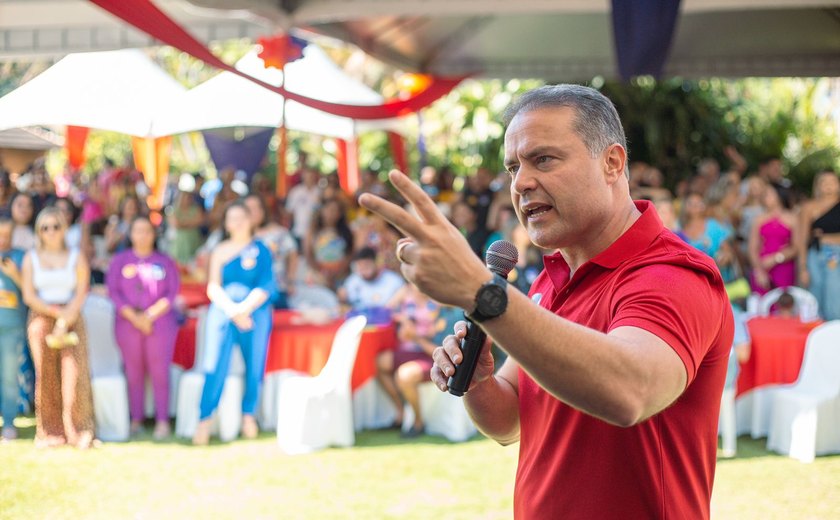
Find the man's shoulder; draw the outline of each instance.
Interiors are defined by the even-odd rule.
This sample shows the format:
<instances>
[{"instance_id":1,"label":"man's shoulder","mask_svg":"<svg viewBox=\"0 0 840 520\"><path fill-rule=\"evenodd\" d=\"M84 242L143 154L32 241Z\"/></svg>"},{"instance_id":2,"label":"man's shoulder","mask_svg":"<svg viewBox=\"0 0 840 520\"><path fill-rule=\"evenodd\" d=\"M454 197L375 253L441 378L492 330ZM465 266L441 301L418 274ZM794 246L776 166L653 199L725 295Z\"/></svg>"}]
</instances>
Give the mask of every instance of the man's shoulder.
<instances>
[{"instance_id":1,"label":"man's shoulder","mask_svg":"<svg viewBox=\"0 0 840 520\"><path fill-rule=\"evenodd\" d=\"M683 240L674 233L664 228L649 247L636 257L632 258L628 264L635 267L659 265L679 267L719 277L719 271L713 259Z\"/></svg>"}]
</instances>

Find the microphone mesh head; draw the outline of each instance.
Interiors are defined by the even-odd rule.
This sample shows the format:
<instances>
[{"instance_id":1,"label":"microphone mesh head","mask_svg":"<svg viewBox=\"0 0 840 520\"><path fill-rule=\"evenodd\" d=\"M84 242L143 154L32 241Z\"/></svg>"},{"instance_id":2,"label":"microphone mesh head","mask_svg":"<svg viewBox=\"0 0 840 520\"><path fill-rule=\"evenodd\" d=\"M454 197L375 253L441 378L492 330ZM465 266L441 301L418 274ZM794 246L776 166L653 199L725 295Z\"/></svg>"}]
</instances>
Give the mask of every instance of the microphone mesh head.
<instances>
[{"instance_id":1,"label":"microphone mesh head","mask_svg":"<svg viewBox=\"0 0 840 520\"><path fill-rule=\"evenodd\" d=\"M488 247L485 260L488 268L495 273L506 278L510 271L514 268L518 260L518 251L514 245L510 242L505 240L499 240L494 242Z\"/></svg>"}]
</instances>

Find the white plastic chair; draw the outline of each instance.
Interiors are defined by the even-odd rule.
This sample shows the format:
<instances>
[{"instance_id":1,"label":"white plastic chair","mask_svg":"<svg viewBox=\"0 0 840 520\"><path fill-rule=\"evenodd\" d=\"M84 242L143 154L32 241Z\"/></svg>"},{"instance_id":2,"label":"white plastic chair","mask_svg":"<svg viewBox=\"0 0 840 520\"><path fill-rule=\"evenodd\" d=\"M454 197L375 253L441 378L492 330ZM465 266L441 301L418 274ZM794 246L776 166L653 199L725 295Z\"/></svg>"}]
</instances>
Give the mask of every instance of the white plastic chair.
<instances>
[{"instance_id":1,"label":"white plastic chair","mask_svg":"<svg viewBox=\"0 0 840 520\"><path fill-rule=\"evenodd\" d=\"M259 406L257 417L261 431L268 431L275 432L277 424L277 401L279 388L285 380L291 377L298 377L306 374L297 370L289 369L285 369L265 374L260 395Z\"/></svg>"},{"instance_id":2,"label":"white plastic chair","mask_svg":"<svg viewBox=\"0 0 840 520\"><path fill-rule=\"evenodd\" d=\"M809 334L800 375L794 384L777 392L774 399L767 448L803 462L812 462L815 456L832 453L840 453L840 319L820 325Z\"/></svg>"},{"instance_id":3,"label":"white plastic chair","mask_svg":"<svg viewBox=\"0 0 840 520\"><path fill-rule=\"evenodd\" d=\"M464 406L462 398L440 391L431 381L420 384L418 390L421 413L423 417L426 434L441 436L452 442L464 442L478 433ZM403 431L407 431L414 423L414 411L407 403L404 408Z\"/></svg>"},{"instance_id":4,"label":"white plastic chair","mask_svg":"<svg viewBox=\"0 0 840 520\"><path fill-rule=\"evenodd\" d=\"M112 442L128 441L130 433L130 425L127 383L123 370L123 361L116 340L114 331L115 313L113 304L109 298L95 294L89 294L82 308L82 316L86 327L88 339L88 352L97 436L101 441Z\"/></svg>"},{"instance_id":5,"label":"white plastic chair","mask_svg":"<svg viewBox=\"0 0 840 520\"><path fill-rule=\"evenodd\" d=\"M736 388L725 388L722 393L719 420L719 431L722 442L722 455L725 457L735 457L737 450L737 424L735 404Z\"/></svg>"},{"instance_id":6,"label":"white plastic chair","mask_svg":"<svg viewBox=\"0 0 840 520\"><path fill-rule=\"evenodd\" d=\"M351 376L362 333L367 321L364 316L356 316L343 323L336 333L327 363L317 377L299 376L284 379L277 389L277 440L282 450L289 454L307 453L333 445L345 447L353 446L355 440L352 403Z\"/></svg>"},{"instance_id":7,"label":"white plastic chair","mask_svg":"<svg viewBox=\"0 0 840 520\"><path fill-rule=\"evenodd\" d=\"M356 432L367 429L378 429L387 427L393 424L396 418L396 412L392 401L375 376L371 378L353 391L353 405L354 425Z\"/></svg>"},{"instance_id":8,"label":"white plastic chair","mask_svg":"<svg viewBox=\"0 0 840 520\"><path fill-rule=\"evenodd\" d=\"M776 303L780 296L786 291L792 296L795 302L796 308L802 321L812 321L818 318L819 314L818 302L815 296L805 289L794 286L776 288L766 293L759 299L758 308L758 312L760 316L765 316L769 315L772 305Z\"/></svg>"},{"instance_id":9,"label":"white plastic chair","mask_svg":"<svg viewBox=\"0 0 840 520\"><path fill-rule=\"evenodd\" d=\"M177 411L175 432L178 437L191 438L194 434L200 418L200 402L206 376L201 370L203 363L205 347L205 326L207 307L203 307L199 312L196 327L196 353L193 368L181 374L179 379L176 406ZM212 434L217 434L222 441L234 440L239 434L242 418L242 401L244 393L244 361L239 348L234 346L231 358L230 366L218 407L213 416Z\"/></svg>"}]
</instances>

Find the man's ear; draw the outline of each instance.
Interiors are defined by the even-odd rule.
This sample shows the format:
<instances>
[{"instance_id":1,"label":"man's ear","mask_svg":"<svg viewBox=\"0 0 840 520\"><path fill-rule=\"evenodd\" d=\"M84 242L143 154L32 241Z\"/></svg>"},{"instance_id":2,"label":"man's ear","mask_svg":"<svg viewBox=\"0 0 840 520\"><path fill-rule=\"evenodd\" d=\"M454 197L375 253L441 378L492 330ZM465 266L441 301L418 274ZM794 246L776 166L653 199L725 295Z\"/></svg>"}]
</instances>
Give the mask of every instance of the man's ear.
<instances>
[{"instance_id":1,"label":"man's ear","mask_svg":"<svg viewBox=\"0 0 840 520\"><path fill-rule=\"evenodd\" d=\"M616 143L609 146L604 153L604 168L606 181L611 185L625 175L627 155L626 151L622 145Z\"/></svg>"}]
</instances>

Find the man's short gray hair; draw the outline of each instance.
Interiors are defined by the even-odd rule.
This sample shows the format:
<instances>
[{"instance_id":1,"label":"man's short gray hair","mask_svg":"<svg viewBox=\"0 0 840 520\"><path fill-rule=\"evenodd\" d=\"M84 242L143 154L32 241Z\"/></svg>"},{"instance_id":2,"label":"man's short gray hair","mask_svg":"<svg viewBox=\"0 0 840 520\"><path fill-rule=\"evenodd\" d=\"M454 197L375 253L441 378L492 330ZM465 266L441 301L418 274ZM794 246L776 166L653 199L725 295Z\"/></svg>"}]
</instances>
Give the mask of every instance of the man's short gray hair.
<instances>
[{"instance_id":1,"label":"man's short gray hair","mask_svg":"<svg viewBox=\"0 0 840 520\"><path fill-rule=\"evenodd\" d=\"M545 85L522 95L506 109L503 120L506 129L518 114L545 108L569 107L575 109L574 129L587 147L591 156L595 157L611 145L619 144L627 151L626 137L617 110L609 99L594 88L571 84ZM625 167L625 174L629 179L629 170L626 162Z\"/></svg>"}]
</instances>

